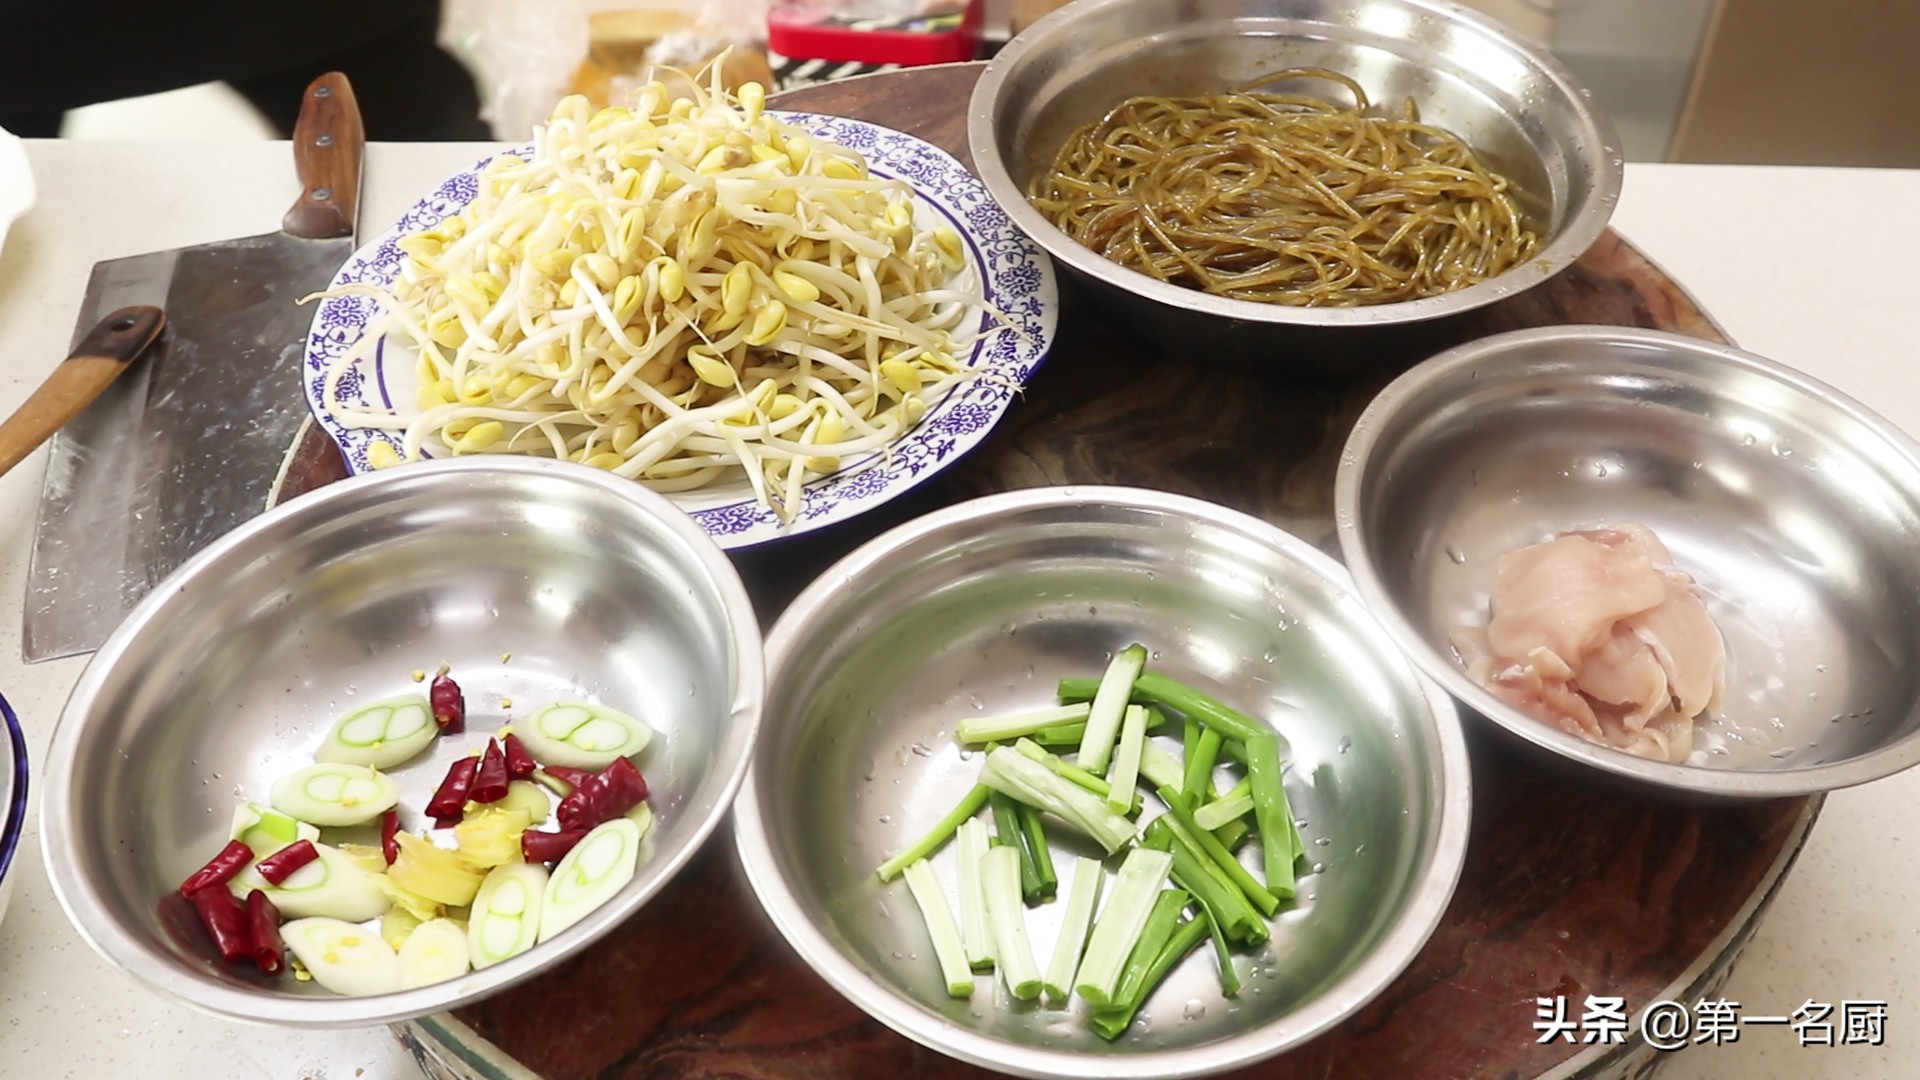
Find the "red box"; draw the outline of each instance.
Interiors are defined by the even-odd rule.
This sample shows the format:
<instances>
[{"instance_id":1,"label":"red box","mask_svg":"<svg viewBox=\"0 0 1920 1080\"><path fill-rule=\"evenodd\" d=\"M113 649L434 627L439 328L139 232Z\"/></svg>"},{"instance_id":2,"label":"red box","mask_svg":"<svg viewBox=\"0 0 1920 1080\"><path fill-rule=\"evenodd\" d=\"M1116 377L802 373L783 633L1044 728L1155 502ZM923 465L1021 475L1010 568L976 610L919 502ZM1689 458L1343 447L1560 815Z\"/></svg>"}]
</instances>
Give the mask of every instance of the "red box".
<instances>
[{"instance_id":1,"label":"red box","mask_svg":"<svg viewBox=\"0 0 1920 1080\"><path fill-rule=\"evenodd\" d=\"M775 9L769 16L767 42L769 51L791 59L879 65L918 66L974 60L980 41L983 0L968 0L963 8L927 15L890 19L867 19L838 15L819 16L800 10Z\"/></svg>"}]
</instances>

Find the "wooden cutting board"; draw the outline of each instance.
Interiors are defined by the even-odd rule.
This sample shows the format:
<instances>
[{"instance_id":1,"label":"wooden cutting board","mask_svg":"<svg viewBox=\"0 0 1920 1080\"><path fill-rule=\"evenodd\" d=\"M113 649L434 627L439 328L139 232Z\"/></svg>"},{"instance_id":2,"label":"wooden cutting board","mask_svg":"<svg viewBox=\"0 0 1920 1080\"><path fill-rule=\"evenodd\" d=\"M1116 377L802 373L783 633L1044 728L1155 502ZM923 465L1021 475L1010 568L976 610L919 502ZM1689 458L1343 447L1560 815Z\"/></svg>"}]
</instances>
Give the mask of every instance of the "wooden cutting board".
<instances>
[{"instance_id":1,"label":"wooden cutting board","mask_svg":"<svg viewBox=\"0 0 1920 1080\"><path fill-rule=\"evenodd\" d=\"M1642 1042L1595 1047L1535 1041L1535 998L1565 994L1576 1018L1586 994L1621 996L1635 1010L1662 998L1690 1001L1717 988L1761 917L1817 814L1819 799L1795 799L1707 809L1656 805L1576 788L1476 738L1474 827L1462 882L1442 924L1407 972L1356 1017L1302 1049L1239 1074L1273 1078L1374 1077L1401 1080L1535 1077L1556 1069L1581 1077L1642 1075L1657 1059ZM1082 295L1064 295L1057 346L993 436L975 454L917 490L846 524L734 556L767 623L826 565L892 525L968 497L1027 486L1104 483L1154 487L1209 499L1260 516L1333 551L1331 495L1336 458L1354 417L1391 376L1448 345L1506 329L1578 322L1650 327L1725 340L1684 291L1611 231L1572 269L1527 293L1354 357L1356 371L1337 379L1246 367L1198 367L1190 357L1154 353L1112 327ZM874 1076L931 1080L986 1075L897 1036L844 1001L800 961L758 910L723 829L678 879L621 929L559 969L455 1014L404 1026L400 1033L437 1075L496 1076L517 1066L548 1080L697 1077L781 1080ZM964 113L980 64L892 72L793 92L778 105L884 123L944 147L969 165ZM282 497L337 479L343 470L331 444L316 431L298 448Z\"/></svg>"}]
</instances>

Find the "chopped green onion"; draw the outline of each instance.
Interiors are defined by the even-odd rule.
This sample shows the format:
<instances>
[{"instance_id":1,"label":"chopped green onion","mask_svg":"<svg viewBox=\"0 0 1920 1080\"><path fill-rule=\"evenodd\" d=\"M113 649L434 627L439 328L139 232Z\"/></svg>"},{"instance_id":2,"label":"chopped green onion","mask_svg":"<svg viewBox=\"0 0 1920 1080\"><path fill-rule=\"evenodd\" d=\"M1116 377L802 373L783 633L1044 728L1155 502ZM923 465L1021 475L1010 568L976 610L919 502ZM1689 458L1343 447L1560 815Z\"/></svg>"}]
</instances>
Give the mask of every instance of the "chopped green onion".
<instances>
[{"instance_id":1,"label":"chopped green onion","mask_svg":"<svg viewBox=\"0 0 1920 1080\"><path fill-rule=\"evenodd\" d=\"M1062 705L1092 701L1097 692L1101 680L1097 678L1075 677L1077 678L1064 678L1058 683L1057 697Z\"/></svg>"},{"instance_id":2,"label":"chopped green onion","mask_svg":"<svg viewBox=\"0 0 1920 1080\"><path fill-rule=\"evenodd\" d=\"M370 767L335 763L319 763L296 771L281 778L271 787L269 802L274 809L295 819L319 826L353 826L373 821L397 804L401 793L399 783Z\"/></svg>"},{"instance_id":3,"label":"chopped green onion","mask_svg":"<svg viewBox=\"0 0 1920 1080\"><path fill-rule=\"evenodd\" d=\"M1112 855L1135 837L1135 827L1130 820L1112 811L1103 800L1055 774L1044 766L1008 747L998 747L988 753L981 777L981 782L1026 804L1052 813L1085 832Z\"/></svg>"},{"instance_id":4,"label":"chopped green onion","mask_svg":"<svg viewBox=\"0 0 1920 1080\"><path fill-rule=\"evenodd\" d=\"M490 869L473 901L467 931L470 963L475 970L483 969L530 949L536 943L549 873L540 863L512 862Z\"/></svg>"},{"instance_id":5,"label":"chopped green onion","mask_svg":"<svg viewBox=\"0 0 1920 1080\"><path fill-rule=\"evenodd\" d=\"M514 732L536 760L544 764L600 771L620 757L638 756L651 741L653 732L647 725L624 713L593 703L572 701L552 704L541 710L528 720L514 724Z\"/></svg>"},{"instance_id":6,"label":"chopped green onion","mask_svg":"<svg viewBox=\"0 0 1920 1080\"><path fill-rule=\"evenodd\" d=\"M1083 768L1098 773L1103 772L1109 763L1124 711L1130 700L1135 681L1141 676L1147 657L1146 649L1137 643L1118 652L1110 662L1091 704L1086 729L1075 761Z\"/></svg>"},{"instance_id":7,"label":"chopped green onion","mask_svg":"<svg viewBox=\"0 0 1920 1080\"><path fill-rule=\"evenodd\" d=\"M1074 860L1074 875L1069 891L1060 932L1043 982L1044 990L1050 999L1063 1002L1070 996L1075 975L1087 939L1104 874L1101 864L1092 858L1081 856Z\"/></svg>"},{"instance_id":8,"label":"chopped green onion","mask_svg":"<svg viewBox=\"0 0 1920 1080\"><path fill-rule=\"evenodd\" d=\"M1262 735L1277 738L1272 729L1196 690L1157 672L1146 672L1134 681L1134 693L1143 700L1171 708L1207 727L1219 729L1224 737L1244 742Z\"/></svg>"},{"instance_id":9,"label":"chopped green onion","mask_svg":"<svg viewBox=\"0 0 1920 1080\"><path fill-rule=\"evenodd\" d=\"M1128 853L1118 872L1108 900L1093 928L1075 983L1076 991L1096 1007L1113 1001L1122 971L1147 922L1156 898L1173 867L1173 855L1145 847L1137 847Z\"/></svg>"},{"instance_id":10,"label":"chopped green onion","mask_svg":"<svg viewBox=\"0 0 1920 1080\"><path fill-rule=\"evenodd\" d=\"M236 807L230 829L230 839L238 840L251 850L256 860L263 859L302 839L317 843L322 836L318 828L262 805L249 802Z\"/></svg>"},{"instance_id":11,"label":"chopped green onion","mask_svg":"<svg viewBox=\"0 0 1920 1080\"><path fill-rule=\"evenodd\" d=\"M1223 996L1230 998L1236 998L1241 988L1241 984L1234 966L1228 942L1222 929L1209 912L1203 910L1202 917L1207 921L1209 935L1213 943Z\"/></svg>"},{"instance_id":12,"label":"chopped green onion","mask_svg":"<svg viewBox=\"0 0 1920 1080\"><path fill-rule=\"evenodd\" d=\"M1024 908L1021 900L1020 867L1017 849L1003 846L989 849L984 858L981 870L989 919L993 930L999 972L1010 993L1017 999L1030 1000L1040 995L1042 980L1024 927Z\"/></svg>"},{"instance_id":13,"label":"chopped green onion","mask_svg":"<svg viewBox=\"0 0 1920 1080\"><path fill-rule=\"evenodd\" d=\"M1086 724L1081 722L1042 729L1034 732L1029 738L1038 745L1045 747L1066 747L1077 748L1084 735Z\"/></svg>"},{"instance_id":14,"label":"chopped green onion","mask_svg":"<svg viewBox=\"0 0 1920 1080\"><path fill-rule=\"evenodd\" d=\"M1028 739L1022 738L1015 743L1014 749L1023 755L1045 766L1051 771L1083 788L1092 794L1105 798L1111 790L1106 780L1085 771L1044 749ZM1125 812L1129 813L1140 808L1140 799L1136 792L1131 806Z\"/></svg>"},{"instance_id":15,"label":"chopped green onion","mask_svg":"<svg viewBox=\"0 0 1920 1080\"><path fill-rule=\"evenodd\" d=\"M1175 883L1187 891L1216 918L1234 939L1243 944L1257 944L1267 939L1269 932L1266 924L1238 888L1204 855L1181 839L1171 826L1169 816L1164 815L1149 825L1147 838L1163 837L1172 861L1170 875Z\"/></svg>"},{"instance_id":16,"label":"chopped green onion","mask_svg":"<svg viewBox=\"0 0 1920 1080\"><path fill-rule=\"evenodd\" d=\"M995 959L992 931L988 917L981 877L984 857L990 847L987 826L977 818L969 818L958 829L960 901L964 942L969 966L977 970L993 966Z\"/></svg>"},{"instance_id":17,"label":"chopped green onion","mask_svg":"<svg viewBox=\"0 0 1920 1080\"><path fill-rule=\"evenodd\" d=\"M1029 858L1038 878L1038 892L1027 897L1029 904L1052 898L1057 894L1057 879L1044 829L1040 819L1040 811L1032 807L1021 805L1018 810L1021 831L1024 842L1023 887L1026 863Z\"/></svg>"},{"instance_id":18,"label":"chopped green onion","mask_svg":"<svg viewBox=\"0 0 1920 1080\"><path fill-rule=\"evenodd\" d=\"M1134 789L1137 782L1145 737L1147 711L1143 706L1131 705L1126 707L1117 749L1107 778L1110 790L1107 796L1107 804L1117 812L1129 812L1133 804Z\"/></svg>"},{"instance_id":19,"label":"chopped green onion","mask_svg":"<svg viewBox=\"0 0 1920 1080\"><path fill-rule=\"evenodd\" d=\"M1207 927L1204 919L1195 919L1179 925L1146 974L1136 998L1122 1007L1096 1010L1090 1025L1096 1033L1110 1041L1123 1034L1139 1010L1164 978L1191 950L1207 937Z\"/></svg>"},{"instance_id":20,"label":"chopped green onion","mask_svg":"<svg viewBox=\"0 0 1920 1080\"><path fill-rule=\"evenodd\" d=\"M988 803L994 824L994 844L1014 849L1019 857L1022 895L1029 904L1038 902L1040 883L1036 865L1024 842L1019 810L1021 805L1000 791L990 791Z\"/></svg>"},{"instance_id":21,"label":"chopped green onion","mask_svg":"<svg viewBox=\"0 0 1920 1080\"><path fill-rule=\"evenodd\" d=\"M1184 781L1184 768L1179 759L1155 741L1148 741L1143 746L1139 772L1152 786L1178 788Z\"/></svg>"},{"instance_id":22,"label":"chopped green onion","mask_svg":"<svg viewBox=\"0 0 1920 1080\"><path fill-rule=\"evenodd\" d=\"M1252 833L1252 827L1243 815L1213 830L1213 834L1228 851L1235 851Z\"/></svg>"},{"instance_id":23,"label":"chopped green onion","mask_svg":"<svg viewBox=\"0 0 1920 1080\"><path fill-rule=\"evenodd\" d=\"M1279 738L1268 733L1246 741L1249 776L1252 785L1253 811L1263 851L1267 890L1284 900L1294 895L1294 851L1291 841L1293 826L1281 778Z\"/></svg>"},{"instance_id":24,"label":"chopped green onion","mask_svg":"<svg viewBox=\"0 0 1920 1080\"><path fill-rule=\"evenodd\" d=\"M970 717L959 722L956 727L956 739L964 745L975 745L1027 736L1042 730L1076 722L1085 722L1091 708L1085 704L1076 704L992 717Z\"/></svg>"},{"instance_id":25,"label":"chopped green onion","mask_svg":"<svg viewBox=\"0 0 1920 1080\"><path fill-rule=\"evenodd\" d=\"M974 983L962 939L944 895L927 860L923 857L908 865L904 871L905 880L923 916L950 996L962 998L969 997L974 989Z\"/></svg>"},{"instance_id":26,"label":"chopped green onion","mask_svg":"<svg viewBox=\"0 0 1920 1080\"><path fill-rule=\"evenodd\" d=\"M1193 815L1195 823L1201 828L1211 831L1247 814L1253 809L1253 800L1249 794L1228 798L1223 798L1200 807Z\"/></svg>"},{"instance_id":27,"label":"chopped green onion","mask_svg":"<svg viewBox=\"0 0 1920 1080\"><path fill-rule=\"evenodd\" d=\"M644 827L627 817L618 817L594 827L559 862L549 877L543 899L538 939L543 944L591 914L618 893L634 878Z\"/></svg>"},{"instance_id":28,"label":"chopped green onion","mask_svg":"<svg viewBox=\"0 0 1920 1080\"><path fill-rule=\"evenodd\" d=\"M1196 753L1198 740L1202 729L1198 722L1191 717L1184 717L1182 723L1182 760L1189 761L1193 759Z\"/></svg>"},{"instance_id":29,"label":"chopped green onion","mask_svg":"<svg viewBox=\"0 0 1920 1080\"><path fill-rule=\"evenodd\" d=\"M1278 909L1278 901L1210 832L1198 826L1195 817L1183 806L1169 802L1167 825L1180 840L1211 861L1241 893L1251 903L1265 916L1270 918ZM1163 790L1162 799L1173 793Z\"/></svg>"},{"instance_id":30,"label":"chopped green onion","mask_svg":"<svg viewBox=\"0 0 1920 1080\"><path fill-rule=\"evenodd\" d=\"M1198 737L1195 748L1186 759L1183 792L1190 806L1197 807L1205 800L1211 799L1214 793L1212 775L1222 742L1222 736L1217 729L1207 728Z\"/></svg>"},{"instance_id":31,"label":"chopped green onion","mask_svg":"<svg viewBox=\"0 0 1920 1080\"><path fill-rule=\"evenodd\" d=\"M977 784L951 811L909 848L884 862L876 871L882 882L890 881L914 861L931 856L951 837L964 821L973 817L988 800L989 788Z\"/></svg>"},{"instance_id":32,"label":"chopped green onion","mask_svg":"<svg viewBox=\"0 0 1920 1080\"><path fill-rule=\"evenodd\" d=\"M1180 888L1162 890L1156 897L1141 935L1130 953L1117 989L1116 1002L1129 1002L1140 992L1147 972L1178 924L1181 913L1192 898Z\"/></svg>"}]
</instances>

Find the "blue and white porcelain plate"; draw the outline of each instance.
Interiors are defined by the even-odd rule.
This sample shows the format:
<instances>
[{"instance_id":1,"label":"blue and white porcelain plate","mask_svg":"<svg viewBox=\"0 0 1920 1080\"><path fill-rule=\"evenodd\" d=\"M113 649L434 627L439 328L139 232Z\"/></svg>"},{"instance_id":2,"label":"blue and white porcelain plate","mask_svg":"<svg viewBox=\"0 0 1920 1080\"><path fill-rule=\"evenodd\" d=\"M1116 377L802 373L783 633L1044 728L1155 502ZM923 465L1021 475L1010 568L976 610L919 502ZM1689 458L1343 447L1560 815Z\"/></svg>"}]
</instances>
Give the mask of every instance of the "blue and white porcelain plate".
<instances>
[{"instance_id":1,"label":"blue and white porcelain plate","mask_svg":"<svg viewBox=\"0 0 1920 1080\"><path fill-rule=\"evenodd\" d=\"M783 120L864 154L874 177L903 179L914 191L917 223L926 228L946 221L966 240L971 270L981 279L986 304L1006 317L1012 329L983 336L962 359L973 370L996 377L962 380L931 406L920 422L884 450L847 460L839 471L809 482L793 520L784 523L756 500L744 477L724 485L668 495L725 548L745 547L815 529L850 518L901 494L955 461L984 440L1046 355L1056 327L1057 293L1052 267L1045 254L1012 223L981 182L945 151L911 135L857 120L804 113L780 113ZM387 432L349 426L334 415L322 391L327 370L361 339L382 309L378 299L340 295L320 302L307 342L303 382L307 399L318 423L339 446L351 473L369 472L368 451L374 442L392 439ZM389 286L397 279L405 256L397 246L398 237L432 227L470 202L490 157L445 181L390 229L355 253L334 277L332 287L355 283ZM391 336L366 353L340 380L339 396L360 408L385 409L413 399L418 388L414 350ZM532 147L521 146L500 151L527 155ZM989 328L992 318L982 312L979 328Z\"/></svg>"}]
</instances>

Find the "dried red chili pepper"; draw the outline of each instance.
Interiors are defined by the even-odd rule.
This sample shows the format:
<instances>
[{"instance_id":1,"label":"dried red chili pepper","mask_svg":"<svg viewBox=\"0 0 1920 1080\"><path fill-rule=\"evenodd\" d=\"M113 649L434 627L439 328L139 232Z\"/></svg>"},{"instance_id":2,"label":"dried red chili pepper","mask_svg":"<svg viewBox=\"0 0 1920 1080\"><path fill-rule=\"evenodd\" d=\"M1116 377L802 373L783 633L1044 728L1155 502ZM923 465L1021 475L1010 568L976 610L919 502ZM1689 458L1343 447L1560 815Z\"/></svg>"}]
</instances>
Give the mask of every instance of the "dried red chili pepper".
<instances>
[{"instance_id":1,"label":"dried red chili pepper","mask_svg":"<svg viewBox=\"0 0 1920 1080\"><path fill-rule=\"evenodd\" d=\"M279 886L298 869L318 858L318 852L310 840L302 839L281 849L257 864L256 868L264 879L274 886Z\"/></svg>"},{"instance_id":2,"label":"dried red chili pepper","mask_svg":"<svg viewBox=\"0 0 1920 1080\"><path fill-rule=\"evenodd\" d=\"M621 757L599 772L583 779L572 793L561 800L557 808L557 816L562 830L589 829L625 813L648 797L648 789L643 776L628 758Z\"/></svg>"},{"instance_id":3,"label":"dried red chili pepper","mask_svg":"<svg viewBox=\"0 0 1920 1080\"><path fill-rule=\"evenodd\" d=\"M506 796L510 778L506 760L498 742L489 740L471 783L468 796L471 801L484 804L498 801Z\"/></svg>"},{"instance_id":4,"label":"dried red chili pepper","mask_svg":"<svg viewBox=\"0 0 1920 1080\"><path fill-rule=\"evenodd\" d=\"M530 863L553 863L564 857L587 833L587 829L575 829L558 832L544 832L529 830L522 834L522 848L525 859Z\"/></svg>"},{"instance_id":5,"label":"dried red chili pepper","mask_svg":"<svg viewBox=\"0 0 1920 1080\"><path fill-rule=\"evenodd\" d=\"M444 826L457 823L462 818L469 791L480 760L470 756L461 758L453 764L426 807L426 813L440 825Z\"/></svg>"},{"instance_id":6,"label":"dried red chili pepper","mask_svg":"<svg viewBox=\"0 0 1920 1080\"><path fill-rule=\"evenodd\" d=\"M253 943L244 909L223 883L196 888L189 896L202 924L208 930L223 960L240 960L253 958Z\"/></svg>"},{"instance_id":7,"label":"dried red chili pepper","mask_svg":"<svg viewBox=\"0 0 1920 1080\"><path fill-rule=\"evenodd\" d=\"M510 733L502 739L507 770L511 780L530 780L538 766L517 736Z\"/></svg>"},{"instance_id":8,"label":"dried red chili pepper","mask_svg":"<svg viewBox=\"0 0 1920 1080\"><path fill-rule=\"evenodd\" d=\"M278 973L283 964L283 943L279 931L280 915L276 907L262 890L254 889L249 893L245 906L245 916L251 944L251 954L260 971L270 974Z\"/></svg>"},{"instance_id":9,"label":"dried red chili pepper","mask_svg":"<svg viewBox=\"0 0 1920 1080\"><path fill-rule=\"evenodd\" d=\"M435 677L430 686L430 702L434 718L443 734L457 734L464 731L464 697L458 684L443 672Z\"/></svg>"},{"instance_id":10,"label":"dried red chili pepper","mask_svg":"<svg viewBox=\"0 0 1920 1080\"><path fill-rule=\"evenodd\" d=\"M562 766L546 765L540 767L550 775L566 783L572 788L576 790L588 779L594 775L590 770Z\"/></svg>"},{"instance_id":11,"label":"dried red chili pepper","mask_svg":"<svg viewBox=\"0 0 1920 1080\"><path fill-rule=\"evenodd\" d=\"M386 863L391 866L397 858L399 851L397 836L399 829L399 818L397 810L389 809L381 815L381 845Z\"/></svg>"},{"instance_id":12,"label":"dried red chili pepper","mask_svg":"<svg viewBox=\"0 0 1920 1080\"><path fill-rule=\"evenodd\" d=\"M190 897L199 890L212 885L223 886L254 860L251 848L238 840L231 840L216 856L187 879L180 887L180 892Z\"/></svg>"}]
</instances>

